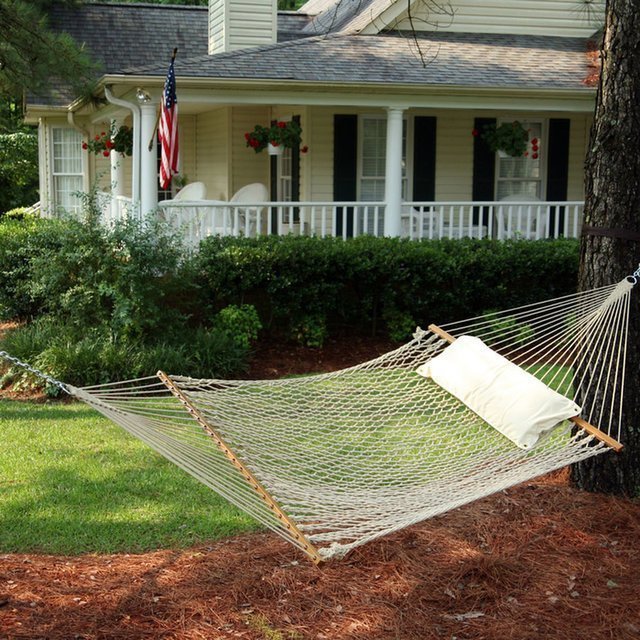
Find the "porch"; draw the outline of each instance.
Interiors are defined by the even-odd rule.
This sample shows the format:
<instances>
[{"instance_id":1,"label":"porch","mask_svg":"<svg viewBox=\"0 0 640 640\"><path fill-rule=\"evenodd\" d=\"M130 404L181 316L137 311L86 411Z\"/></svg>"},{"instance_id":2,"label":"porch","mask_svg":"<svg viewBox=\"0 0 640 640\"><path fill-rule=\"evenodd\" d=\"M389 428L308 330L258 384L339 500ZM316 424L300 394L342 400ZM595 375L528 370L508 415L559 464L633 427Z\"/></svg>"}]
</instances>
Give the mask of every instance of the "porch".
<instances>
[{"instance_id":1,"label":"porch","mask_svg":"<svg viewBox=\"0 0 640 640\"><path fill-rule=\"evenodd\" d=\"M385 235L385 217L391 212L384 202L276 202L236 203L210 200L178 201L171 200L160 203L153 213L183 235L186 244L195 248L207 235L256 237L263 235L296 235L349 238L367 234L377 236ZM453 239L490 237L500 240L520 238L534 240L555 237L579 237L582 225L584 203L580 201L541 201L489 201L403 202L400 213L400 237L416 240L448 238ZM101 194L100 204L105 224L111 224L116 220L139 215L139 210L129 198L119 196L111 200L109 194Z\"/></svg>"}]
</instances>

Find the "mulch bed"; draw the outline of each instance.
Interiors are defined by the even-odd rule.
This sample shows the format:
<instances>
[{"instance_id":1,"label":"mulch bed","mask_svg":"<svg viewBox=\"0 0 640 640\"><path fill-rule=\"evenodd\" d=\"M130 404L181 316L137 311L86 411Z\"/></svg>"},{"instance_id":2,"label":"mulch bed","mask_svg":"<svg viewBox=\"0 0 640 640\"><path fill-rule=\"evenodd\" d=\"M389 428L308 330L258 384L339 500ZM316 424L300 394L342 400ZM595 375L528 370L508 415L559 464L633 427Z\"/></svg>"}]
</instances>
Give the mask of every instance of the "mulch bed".
<instances>
[{"instance_id":1,"label":"mulch bed","mask_svg":"<svg viewBox=\"0 0 640 640\"><path fill-rule=\"evenodd\" d=\"M569 485L566 471L500 493L359 548L343 560L317 568L289 545L271 533L245 535L184 550L164 550L145 554L87 555L77 557L13 554L0 556L0 638L61 640L134 639L218 640L233 638L276 640L476 640L632 640L640 637L640 503L576 490ZM389 343L353 340L332 342L323 351L260 344L249 375L268 377L345 367L387 350Z\"/></svg>"}]
</instances>

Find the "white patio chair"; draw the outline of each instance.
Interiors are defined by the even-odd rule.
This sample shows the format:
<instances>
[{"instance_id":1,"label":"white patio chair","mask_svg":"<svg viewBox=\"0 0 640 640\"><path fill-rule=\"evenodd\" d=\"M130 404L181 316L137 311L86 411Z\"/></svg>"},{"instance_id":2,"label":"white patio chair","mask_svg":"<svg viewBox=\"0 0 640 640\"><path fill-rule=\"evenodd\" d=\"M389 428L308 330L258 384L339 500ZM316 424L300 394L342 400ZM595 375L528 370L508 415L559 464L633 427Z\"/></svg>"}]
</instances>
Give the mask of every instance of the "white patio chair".
<instances>
[{"instance_id":1,"label":"white patio chair","mask_svg":"<svg viewBox=\"0 0 640 640\"><path fill-rule=\"evenodd\" d=\"M181 201L204 200L206 199L206 185L202 182L194 182L186 185L179 191L173 199L175 201Z\"/></svg>"},{"instance_id":2,"label":"white patio chair","mask_svg":"<svg viewBox=\"0 0 640 640\"><path fill-rule=\"evenodd\" d=\"M540 199L534 196L523 194L514 194L504 197L499 201L505 205L497 207L497 223L502 232L502 238L520 237L526 239L546 238L547 215L545 210L538 205L542 203ZM512 224L517 223L519 217L522 226L518 228L512 228L510 232L508 226L509 206L512 210Z\"/></svg>"},{"instance_id":3,"label":"white patio chair","mask_svg":"<svg viewBox=\"0 0 640 640\"><path fill-rule=\"evenodd\" d=\"M249 236L254 236L256 233L256 225L260 212L265 208L261 206L236 207L240 204L255 205L269 202L269 192L266 186L261 183L251 183L239 189L230 199L229 203L237 206L232 208L231 212L234 235L244 233ZM235 208L238 212L237 223L237 229L235 225ZM247 218L250 222L247 230Z\"/></svg>"}]
</instances>

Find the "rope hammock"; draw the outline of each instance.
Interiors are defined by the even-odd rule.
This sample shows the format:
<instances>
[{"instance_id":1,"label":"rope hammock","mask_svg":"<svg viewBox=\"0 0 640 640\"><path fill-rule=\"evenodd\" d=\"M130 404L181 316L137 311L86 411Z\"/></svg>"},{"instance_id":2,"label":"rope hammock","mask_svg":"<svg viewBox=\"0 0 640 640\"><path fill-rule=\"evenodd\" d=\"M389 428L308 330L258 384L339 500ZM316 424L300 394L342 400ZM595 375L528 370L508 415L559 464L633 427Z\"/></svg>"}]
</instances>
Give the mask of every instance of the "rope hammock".
<instances>
[{"instance_id":1,"label":"rope hammock","mask_svg":"<svg viewBox=\"0 0 640 640\"><path fill-rule=\"evenodd\" d=\"M343 556L353 548L407 526L540 475L612 449L619 450L623 388L631 291L640 277L640 271L614 285L425 330L418 329L410 343L363 364L332 373L289 379L256 381L201 379L167 375L81 388L56 383L67 392L96 409L308 555L315 563Z\"/></svg>"}]
</instances>

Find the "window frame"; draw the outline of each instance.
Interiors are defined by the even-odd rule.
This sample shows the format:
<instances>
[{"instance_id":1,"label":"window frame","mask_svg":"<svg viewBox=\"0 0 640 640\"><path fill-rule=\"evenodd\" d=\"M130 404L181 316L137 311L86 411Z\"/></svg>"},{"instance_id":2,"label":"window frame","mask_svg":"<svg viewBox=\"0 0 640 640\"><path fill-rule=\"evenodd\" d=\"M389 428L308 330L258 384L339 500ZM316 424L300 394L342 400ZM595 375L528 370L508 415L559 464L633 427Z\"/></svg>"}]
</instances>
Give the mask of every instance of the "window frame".
<instances>
[{"instance_id":1,"label":"window frame","mask_svg":"<svg viewBox=\"0 0 640 640\"><path fill-rule=\"evenodd\" d=\"M76 191L80 192L84 189L85 161L85 155L82 148L82 142L83 138L82 134L72 127L60 125L52 125L50 131L50 155L51 159L50 168L50 200L53 206L53 211L67 211L75 214L80 212L82 207L82 200L78 197L74 197L76 203L70 206L64 205L59 201L59 194L63 192L57 186L58 178L78 178L78 188L73 191L64 191L72 195ZM66 141L57 141L56 136L59 131L70 132L77 136L77 156L57 156L56 151L59 146L66 147L68 146ZM68 172L56 171L56 164L59 160L64 162L70 160L78 162L79 168L79 172Z\"/></svg>"},{"instance_id":2,"label":"window frame","mask_svg":"<svg viewBox=\"0 0 640 640\"><path fill-rule=\"evenodd\" d=\"M386 194L386 147L387 115L379 113L364 113L358 115L357 146L356 191L358 201L364 201L362 195L364 162L364 132L365 122L369 120L383 121L385 127L385 150L384 154L385 162L385 173L381 176L371 177L366 179L381 180ZM413 117L405 113L403 117L403 167L402 186L403 200L407 201L411 200L413 184ZM385 195L379 200L379 201L385 201Z\"/></svg>"},{"instance_id":3,"label":"window frame","mask_svg":"<svg viewBox=\"0 0 640 640\"><path fill-rule=\"evenodd\" d=\"M548 119L544 118L537 118L534 116L529 118L518 118L519 122L526 128L534 125L540 127L540 133L539 137L540 143L539 156L538 160L539 164L539 176L536 178L531 177L509 178L504 178L500 177L501 161L510 159L501 157L497 151L495 154L494 191L494 197L496 201L501 201L498 196L500 183L535 182L539 183L539 192L538 196L539 201L546 201L547 168L548 130L549 132ZM513 122L514 118L501 118L497 120L497 125L507 122ZM531 196L523 196L523 200L528 201ZM504 195L503 199L509 197Z\"/></svg>"}]
</instances>

